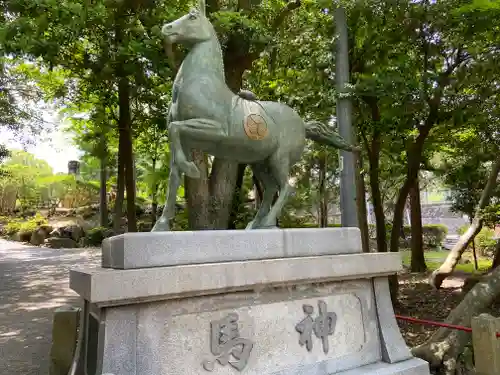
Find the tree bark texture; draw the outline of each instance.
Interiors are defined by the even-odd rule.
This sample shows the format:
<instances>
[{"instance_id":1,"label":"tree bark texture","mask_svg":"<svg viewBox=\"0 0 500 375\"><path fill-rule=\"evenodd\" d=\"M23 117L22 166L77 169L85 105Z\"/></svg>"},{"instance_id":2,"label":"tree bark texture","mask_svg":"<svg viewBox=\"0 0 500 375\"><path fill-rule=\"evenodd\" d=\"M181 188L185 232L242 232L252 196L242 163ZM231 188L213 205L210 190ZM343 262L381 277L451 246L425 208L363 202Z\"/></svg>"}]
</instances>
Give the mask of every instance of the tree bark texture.
<instances>
[{"instance_id":1,"label":"tree bark texture","mask_svg":"<svg viewBox=\"0 0 500 375\"><path fill-rule=\"evenodd\" d=\"M210 196L208 180L208 174L207 157L200 151L192 151L192 157L200 171L200 179L192 179L185 176L185 194L187 198L188 219L189 229L194 230L213 229L213 224L211 220L209 207L210 203Z\"/></svg>"},{"instance_id":2,"label":"tree bark texture","mask_svg":"<svg viewBox=\"0 0 500 375\"><path fill-rule=\"evenodd\" d=\"M236 224L238 217L239 211L243 202L246 201L242 191L245 173L247 165L243 164L239 164L238 167L235 190L232 202L232 206L230 212L229 222L228 225L228 229L236 229Z\"/></svg>"},{"instance_id":3,"label":"tree bark texture","mask_svg":"<svg viewBox=\"0 0 500 375\"><path fill-rule=\"evenodd\" d=\"M366 188L364 176L364 173L362 173L363 166L363 162L362 158L361 153L355 153L356 171L356 192L357 198L356 198L358 213L358 221L361 234L363 252L370 252L369 239L369 234L367 214L366 197Z\"/></svg>"},{"instance_id":4,"label":"tree bark texture","mask_svg":"<svg viewBox=\"0 0 500 375\"><path fill-rule=\"evenodd\" d=\"M380 155L382 143L382 135L377 125L381 117L377 101L372 98L365 98L365 102L370 106L372 121L374 122L375 126L371 141L365 138L365 143L368 153L368 158L369 168L368 175L376 226L376 239L378 252L387 252L387 237L386 224L383 203L382 194L380 188Z\"/></svg>"},{"instance_id":5,"label":"tree bark texture","mask_svg":"<svg viewBox=\"0 0 500 375\"><path fill-rule=\"evenodd\" d=\"M452 330L445 328L440 328L433 334L427 342L413 349L412 351L414 355L427 361L430 363L431 368L440 370L439 374L450 375L455 375L457 364L457 357L462 353L465 346L471 339L470 333L456 330ZM486 310L500 295L500 268L496 268L493 272L488 275L483 277L465 296L459 305L451 311L445 322L451 324L471 327L471 318L480 314Z\"/></svg>"},{"instance_id":6,"label":"tree bark texture","mask_svg":"<svg viewBox=\"0 0 500 375\"><path fill-rule=\"evenodd\" d=\"M152 189L151 200L152 198L152 208L151 217L152 225L153 227L156 222L157 218L158 204L158 189L159 185L157 180L155 179L154 178ZM152 162L152 172L154 176L156 173L156 167L157 159L153 157Z\"/></svg>"},{"instance_id":7,"label":"tree bark texture","mask_svg":"<svg viewBox=\"0 0 500 375\"><path fill-rule=\"evenodd\" d=\"M495 252L492 264L490 271L494 270L496 268L500 265L500 240L497 240L497 242L495 248Z\"/></svg>"},{"instance_id":8,"label":"tree bark texture","mask_svg":"<svg viewBox=\"0 0 500 375\"><path fill-rule=\"evenodd\" d=\"M123 151L122 150L124 142L121 139L123 133L119 132L119 140L117 164L118 164L117 171L117 188L115 202L114 210L113 229L115 233L120 233L123 215L123 206L125 185L124 172L125 171L123 157L120 157L120 155Z\"/></svg>"},{"instance_id":9,"label":"tree bark texture","mask_svg":"<svg viewBox=\"0 0 500 375\"><path fill-rule=\"evenodd\" d=\"M124 177L127 200L127 219L129 232L137 232L137 225L135 205L135 198L136 194L134 172L133 148L132 135L132 124L130 104L130 83L125 70L126 56L119 55L117 59L116 72L116 76L118 80L118 102L119 106L118 129L120 134L119 139L119 158L122 162L124 167ZM116 47L126 46L126 37L123 23L126 21L126 9L121 5L116 13L115 24L115 29Z\"/></svg>"},{"instance_id":10,"label":"tree bark texture","mask_svg":"<svg viewBox=\"0 0 500 375\"><path fill-rule=\"evenodd\" d=\"M319 185L318 189L319 197L319 227L324 228L328 227L328 201L326 185L326 174L327 158L326 153L322 152L319 158Z\"/></svg>"},{"instance_id":11,"label":"tree bark texture","mask_svg":"<svg viewBox=\"0 0 500 375\"><path fill-rule=\"evenodd\" d=\"M125 181L127 209L127 216L128 232L137 232L137 225L135 203L136 194L134 172L133 148L131 124L130 101L130 90L128 77L121 77L119 80L119 128L123 135L121 139L124 143L122 156L124 160L125 172Z\"/></svg>"},{"instance_id":12,"label":"tree bark texture","mask_svg":"<svg viewBox=\"0 0 500 375\"><path fill-rule=\"evenodd\" d=\"M437 118L437 110L430 113L425 124L420 130L419 134L414 142L410 144L407 153L407 169L406 178L401 188L398 193L398 197L394 209L394 213L390 241L390 252L399 252L400 229L404 224L404 211L407 199L411 189L418 177L423 149L425 140ZM392 301L396 303L399 289L398 279L397 275L390 275L389 280Z\"/></svg>"},{"instance_id":13,"label":"tree bark texture","mask_svg":"<svg viewBox=\"0 0 500 375\"><path fill-rule=\"evenodd\" d=\"M423 245L423 235L420 195L419 182L418 177L410 191L410 207L411 229L411 272L425 272L427 268L425 260Z\"/></svg>"},{"instance_id":14,"label":"tree bark texture","mask_svg":"<svg viewBox=\"0 0 500 375\"><path fill-rule=\"evenodd\" d=\"M109 221L108 214L107 189L107 153L105 149L105 143L104 139L101 143L101 150L102 152L100 160L100 199L99 203L100 219L100 226L106 228L109 226L108 219Z\"/></svg>"},{"instance_id":15,"label":"tree bark texture","mask_svg":"<svg viewBox=\"0 0 500 375\"><path fill-rule=\"evenodd\" d=\"M457 243L449 253L446 259L440 267L432 273L430 280L430 284L436 288L440 288L444 279L451 275L462 255L469 245L470 243L481 230L483 223L482 218L480 214L480 210L486 207L489 203L491 195L496 186L496 182L500 169L500 158L498 158L493 165L486 185L481 195L479 203L471 225L466 232L462 235Z\"/></svg>"}]
</instances>

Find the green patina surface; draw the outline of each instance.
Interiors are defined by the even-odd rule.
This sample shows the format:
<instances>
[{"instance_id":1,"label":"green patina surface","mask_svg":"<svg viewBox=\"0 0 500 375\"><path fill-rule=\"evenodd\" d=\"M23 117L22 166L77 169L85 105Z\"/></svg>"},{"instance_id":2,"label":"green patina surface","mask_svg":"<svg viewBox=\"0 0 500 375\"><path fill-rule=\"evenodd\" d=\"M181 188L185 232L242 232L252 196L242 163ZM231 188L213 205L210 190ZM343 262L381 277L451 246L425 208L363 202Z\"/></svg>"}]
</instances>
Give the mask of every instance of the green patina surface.
<instances>
[{"instance_id":1,"label":"green patina surface","mask_svg":"<svg viewBox=\"0 0 500 375\"><path fill-rule=\"evenodd\" d=\"M263 201L254 219L248 224L247 229L275 227L276 219L294 188L288 183L290 170L300 159L308 139L352 152L352 147L329 127L319 122L306 122L290 107L282 103L257 100L251 92L243 92L239 95L234 94L226 84L221 46L212 25L205 15L205 4L201 1L199 10L194 9L182 17L163 26L162 31L168 44L179 43L190 49L179 69L174 82L171 105L168 116L170 147L172 154L167 199L162 215L155 225L153 231L170 231L170 221L174 217L176 196L182 173L192 178L200 178L200 172L191 158L191 150L199 150L219 158L249 164L254 174L264 187ZM279 193L277 201L273 204L275 193Z\"/></svg>"}]
</instances>

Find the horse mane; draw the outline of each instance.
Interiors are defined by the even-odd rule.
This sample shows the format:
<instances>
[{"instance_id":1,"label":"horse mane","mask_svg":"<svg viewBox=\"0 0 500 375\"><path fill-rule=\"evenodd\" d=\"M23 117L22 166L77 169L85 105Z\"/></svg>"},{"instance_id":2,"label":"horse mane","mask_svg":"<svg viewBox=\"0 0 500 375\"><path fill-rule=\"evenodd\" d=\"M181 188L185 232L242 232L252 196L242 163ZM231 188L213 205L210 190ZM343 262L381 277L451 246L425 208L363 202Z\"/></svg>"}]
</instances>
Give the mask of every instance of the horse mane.
<instances>
[{"instance_id":1,"label":"horse mane","mask_svg":"<svg viewBox=\"0 0 500 375\"><path fill-rule=\"evenodd\" d=\"M248 90L240 90L237 95L242 98L248 100L253 101L257 101L258 99L256 95L252 92Z\"/></svg>"}]
</instances>

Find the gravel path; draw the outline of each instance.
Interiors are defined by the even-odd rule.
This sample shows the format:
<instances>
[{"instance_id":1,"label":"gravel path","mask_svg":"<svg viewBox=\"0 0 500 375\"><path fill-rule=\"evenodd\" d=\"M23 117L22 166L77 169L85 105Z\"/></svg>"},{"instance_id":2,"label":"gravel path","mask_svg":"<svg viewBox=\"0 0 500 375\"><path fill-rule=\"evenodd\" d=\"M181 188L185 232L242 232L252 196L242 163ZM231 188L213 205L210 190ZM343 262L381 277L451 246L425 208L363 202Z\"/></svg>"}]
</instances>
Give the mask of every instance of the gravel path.
<instances>
[{"instance_id":1,"label":"gravel path","mask_svg":"<svg viewBox=\"0 0 500 375\"><path fill-rule=\"evenodd\" d=\"M80 306L78 295L69 289L69 269L83 264L88 265L100 265L100 249L51 249L25 246L21 244L0 239L0 375L47 375L49 370L49 354L51 342L51 334L52 318L54 310L63 305L71 305Z\"/></svg>"}]
</instances>

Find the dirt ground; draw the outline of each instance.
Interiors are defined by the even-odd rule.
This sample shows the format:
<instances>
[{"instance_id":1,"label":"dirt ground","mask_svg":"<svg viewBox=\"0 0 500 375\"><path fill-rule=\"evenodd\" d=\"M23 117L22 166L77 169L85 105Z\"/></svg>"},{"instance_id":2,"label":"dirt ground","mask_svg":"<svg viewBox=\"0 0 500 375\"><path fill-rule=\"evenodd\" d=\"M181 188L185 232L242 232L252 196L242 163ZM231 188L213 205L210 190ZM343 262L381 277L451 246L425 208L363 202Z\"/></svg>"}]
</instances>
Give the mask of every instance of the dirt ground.
<instances>
[{"instance_id":1,"label":"dirt ground","mask_svg":"<svg viewBox=\"0 0 500 375\"><path fill-rule=\"evenodd\" d=\"M428 283L429 273L423 274L414 274L406 273L399 276L400 289L399 302L394 308L396 314L416 318L440 322L444 322L450 311L460 303L463 297L462 287L468 274L462 273L458 273L444 281L442 288L439 290L434 290ZM439 328L426 325L417 324L400 320L398 323L404 336L408 346L412 347L423 343ZM498 306L494 306L494 312L498 311L500 313Z\"/></svg>"}]
</instances>

